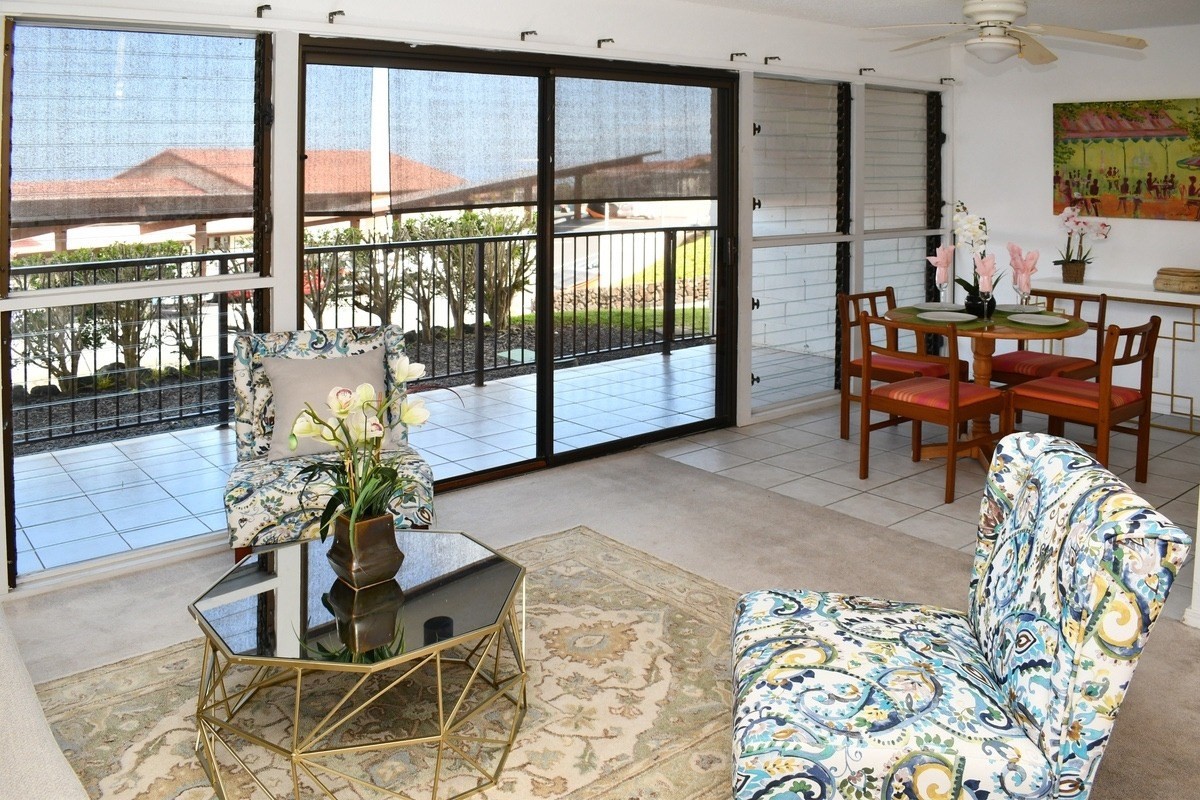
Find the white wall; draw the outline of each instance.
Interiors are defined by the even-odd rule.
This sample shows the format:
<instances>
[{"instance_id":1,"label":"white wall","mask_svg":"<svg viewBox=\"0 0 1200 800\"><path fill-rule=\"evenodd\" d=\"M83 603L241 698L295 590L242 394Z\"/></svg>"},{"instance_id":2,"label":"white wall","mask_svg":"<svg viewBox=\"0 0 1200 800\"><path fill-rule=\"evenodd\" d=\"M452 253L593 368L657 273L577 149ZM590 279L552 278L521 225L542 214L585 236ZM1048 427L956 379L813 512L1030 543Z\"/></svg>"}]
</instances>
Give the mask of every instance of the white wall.
<instances>
[{"instance_id":1,"label":"white wall","mask_svg":"<svg viewBox=\"0 0 1200 800\"><path fill-rule=\"evenodd\" d=\"M966 202L972 213L986 216L990 231L989 252L996 251L998 264L1007 272L1006 241L1043 253L1036 278L1061 278L1060 269L1051 263L1065 243L1052 210L1052 105L1057 102L1191 98L1200 97L1200 26L1128 31L1149 41L1144 51L1128 51L1047 38L1059 61L1036 68L1014 58L997 66L956 55L953 112L954 170L952 198ZM1200 267L1200 222L1170 221L1112 218L1112 237L1095 246L1085 281L1143 282L1149 289L1157 269L1166 266ZM960 258L959 273L966 269Z\"/></svg>"},{"instance_id":2,"label":"white wall","mask_svg":"<svg viewBox=\"0 0 1200 800\"><path fill-rule=\"evenodd\" d=\"M879 77L936 81L946 68L946 55L935 51L893 57L889 52L902 39L875 33L867 41L850 29L671 0L604 0L600 4L578 0L433 0L402 2L387 0L274 0L260 18L255 15L259 0L217 1L187 4L166 4L158 0L59 2L55 0L8 0L0 3L0 15L135 21L214 26L246 30L292 31L322 35L402 40L420 44L447 44L708 66L762 67L767 57L778 56L771 64L772 71L788 72L803 67L811 74L857 76L860 68L874 68ZM346 12L329 23L328 14L336 9ZM611 38L615 41L598 49L598 39ZM537 30L522 43L521 31ZM746 52L731 63L730 53Z\"/></svg>"}]
</instances>

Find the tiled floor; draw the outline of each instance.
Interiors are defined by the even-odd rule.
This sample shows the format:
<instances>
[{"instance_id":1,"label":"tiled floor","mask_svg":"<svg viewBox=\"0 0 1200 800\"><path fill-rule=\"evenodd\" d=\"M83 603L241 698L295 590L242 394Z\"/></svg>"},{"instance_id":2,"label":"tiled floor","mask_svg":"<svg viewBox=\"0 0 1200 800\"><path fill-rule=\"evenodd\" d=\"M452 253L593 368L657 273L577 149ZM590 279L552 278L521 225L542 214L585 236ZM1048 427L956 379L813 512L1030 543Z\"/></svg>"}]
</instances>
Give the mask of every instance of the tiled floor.
<instances>
[{"instance_id":1,"label":"tiled floor","mask_svg":"<svg viewBox=\"0 0 1200 800\"><path fill-rule=\"evenodd\" d=\"M713 405L715 358L712 346L678 349L668 357L650 355L556 370L555 375L555 451L562 452L711 418ZM411 443L427 458L439 480L534 458L535 454L535 427L536 375L529 374L487 383L485 387L465 386L419 393L431 410L430 422L410 434Z\"/></svg>"},{"instance_id":2,"label":"tiled floor","mask_svg":"<svg viewBox=\"0 0 1200 800\"><path fill-rule=\"evenodd\" d=\"M232 431L207 428L17 458L16 477L19 571L23 574L224 529L221 491L234 456ZM955 549L972 550L984 468L967 458L958 462L957 501L944 505L944 461L911 462L907 426L873 433L870 478L859 481L857 432L848 442L838 438L836 405L742 428L714 431L651 446L652 452L726 477L835 510ZM691 348L665 358L653 356L556 372L558 447L570 448L707 417L712 395L712 354L708 348ZM421 393L433 412L430 422L411 437L441 479L533 456L533 376L524 376L475 387ZM1194 534L1200 466L1200 437L1154 427L1149 482L1134 487L1173 520ZM1132 437L1117 436L1111 462L1117 473L1132 481ZM1181 613L1193 578L1190 563L1179 581L1189 589L1173 594L1173 612ZM1027 414L1026 427L1043 430L1044 421Z\"/></svg>"},{"instance_id":3,"label":"tiled floor","mask_svg":"<svg viewBox=\"0 0 1200 800\"><path fill-rule=\"evenodd\" d=\"M16 458L14 471L19 575L225 530L222 491L235 456L233 431L208 427ZM715 355L711 346L678 349L669 356L650 355L555 370L555 438L559 452L712 417ZM419 393L431 410L430 422L411 433L411 443L427 458L437 480L534 458L535 376L531 374L490 382L484 387L465 386Z\"/></svg>"},{"instance_id":4,"label":"tiled floor","mask_svg":"<svg viewBox=\"0 0 1200 800\"><path fill-rule=\"evenodd\" d=\"M648 447L659 455L739 481L825 507L948 547L973 552L985 469L977 462L964 458L958 462L955 503L944 504L945 460L911 462L908 425L871 433L870 478L859 480L857 425L849 442L839 439L837 405L741 428L712 431ZM1200 481L1200 437L1157 427L1152 429L1148 482L1133 483L1133 438L1117 434L1110 459L1111 468L1148 501L1195 538L1198 485ZM1190 558L1168 603L1167 615L1178 618L1190 603L1194 558ZM1045 431L1045 419L1026 413L1023 428ZM932 438L936 440L938 428L934 425Z\"/></svg>"}]
</instances>

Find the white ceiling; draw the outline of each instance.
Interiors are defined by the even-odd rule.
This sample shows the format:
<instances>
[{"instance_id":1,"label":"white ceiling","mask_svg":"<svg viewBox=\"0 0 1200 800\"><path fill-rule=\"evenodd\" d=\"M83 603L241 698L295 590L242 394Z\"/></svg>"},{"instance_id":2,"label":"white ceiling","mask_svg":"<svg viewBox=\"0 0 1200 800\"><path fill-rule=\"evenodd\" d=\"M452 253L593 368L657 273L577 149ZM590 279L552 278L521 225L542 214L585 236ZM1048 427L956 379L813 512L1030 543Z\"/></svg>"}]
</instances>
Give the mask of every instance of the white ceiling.
<instances>
[{"instance_id":1,"label":"white ceiling","mask_svg":"<svg viewBox=\"0 0 1200 800\"><path fill-rule=\"evenodd\" d=\"M694 3L731 9L792 17L855 28L916 23L961 22L962 0L686 0ZM1106 31L1200 24L1200 0L1037 0L1029 0L1029 13L1016 24L1047 24Z\"/></svg>"}]
</instances>

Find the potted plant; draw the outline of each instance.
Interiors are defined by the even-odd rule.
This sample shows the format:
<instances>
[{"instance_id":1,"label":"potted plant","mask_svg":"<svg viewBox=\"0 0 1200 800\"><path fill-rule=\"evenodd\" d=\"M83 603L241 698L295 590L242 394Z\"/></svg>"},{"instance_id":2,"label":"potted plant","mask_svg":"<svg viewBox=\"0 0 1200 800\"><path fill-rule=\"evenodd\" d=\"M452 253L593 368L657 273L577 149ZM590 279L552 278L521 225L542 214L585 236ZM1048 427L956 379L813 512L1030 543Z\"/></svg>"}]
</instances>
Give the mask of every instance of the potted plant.
<instances>
[{"instance_id":1,"label":"potted plant","mask_svg":"<svg viewBox=\"0 0 1200 800\"><path fill-rule=\"evenodd\" d=\"M1061 266L1064 283L1083 283L1086 266L1092 261L1091 248L1085 249L1084 240L1086 234L1091 234L1098 240L1107 239L1111 230L1111 225L1101 220L1088 220L1083 218L1075 206L1067 206L1059 216L1059 220L1067 232L1067 245L1060 253L1060 258L1052 262Z\"/></svg>"},{"instance_id":2,"label":"potted plant","mask_svg":"<svg viewBox=\"0 0 1200 800\"><path fill-rule=\"evenodd\" d=\"M307 485L323 477L322 486L331 492L320 517L319 530L323 542L332 529L335 539L327 554L336 575L353 589L360 589L393 578L405 557L396 544L394 517L389 506L394 493L406 490L398 471L387 463L383 447L391 428L399 424L410 426L422 424L430 416L421 399L408 399L402 392L385 397L367 382L353 389L335 385L326 399L331 414L324 418L308 403L293 423L288 443L294 450L298 436L317 438L333 446L336 458L319 457L301 471ZM415 363L409 371L408 379L418 377L424 366Z\"/></svg>"}]
</instances>

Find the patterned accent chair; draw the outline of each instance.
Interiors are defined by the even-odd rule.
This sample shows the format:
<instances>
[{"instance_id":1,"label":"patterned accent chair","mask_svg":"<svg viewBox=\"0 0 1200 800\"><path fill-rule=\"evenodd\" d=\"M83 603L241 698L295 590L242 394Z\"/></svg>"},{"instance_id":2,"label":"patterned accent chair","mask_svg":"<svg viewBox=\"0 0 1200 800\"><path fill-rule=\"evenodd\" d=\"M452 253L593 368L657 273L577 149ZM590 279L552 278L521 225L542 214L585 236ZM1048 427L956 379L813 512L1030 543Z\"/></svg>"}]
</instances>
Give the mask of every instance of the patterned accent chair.
<instances>
[{"instance_id":1,"label":"patterned accent chair","mask_svg":"<svg viewBox=\"0 0 1200 800\"><path fill-rule=\"evenodd\" d=\"M807 798L995 800L999 798L1087 798L1141 651L1192 541L1073 442L1043 434L1021 433L1003 438L993 458L986 486L966 612L874 598L801 590L753 591L739 599L733 634L734 715L733 742L735 799Z\"/></svg>"},{"instance_id":2,"label":"patterned accent chair","mask_svg":"<svg viewBox=\"0 0 1200 800\"><path fill-rule=\"evenodd\" d=\"M293 359L322 359L357 355L382 348L384 361L384 392L389 392L403 381L400 359L404 354L403 331L395 325L379 327L296 331L241 335L236 338L232 376L234 395L237 462L227 481L225 500L231 547L236 549L308 539L319 535L318 524L330 492L319 480L308 483L298 473L320 455L295 456L274 460L268 458L276 420L274 393L262 359L269 357ZM427 527L433 521L433 475L429 465L407 442L407 430L400 424L394 430L384 458L409 479L391 499L399 527Z\"/></svg>"}]
</instances>

